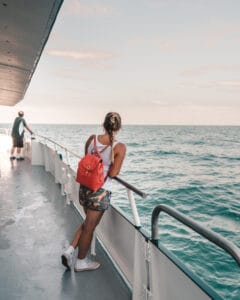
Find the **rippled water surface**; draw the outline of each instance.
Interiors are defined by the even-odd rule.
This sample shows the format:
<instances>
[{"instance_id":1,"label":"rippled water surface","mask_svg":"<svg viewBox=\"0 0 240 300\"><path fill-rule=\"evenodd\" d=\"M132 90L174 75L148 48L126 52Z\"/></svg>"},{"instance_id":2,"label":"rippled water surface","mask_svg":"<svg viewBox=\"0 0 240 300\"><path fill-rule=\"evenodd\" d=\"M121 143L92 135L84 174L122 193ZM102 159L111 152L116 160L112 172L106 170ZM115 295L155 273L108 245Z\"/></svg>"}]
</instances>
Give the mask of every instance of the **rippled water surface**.
<instances>
[{"instance_id":1,"label":"rippled water surface","mask_svg":"<svg viewBox=\"0 0 240 300\"><path fill-rule=\"evenodd\" d=\"M120 177L147 193L148 197L144 199L136 196L137 204L143 227L150 233L151 223L151 214L154 207L161 203L169 205L230 240L240 247L240 127L176 126L125 126L117 138L127 144L127 154ZM161 243L169 249L191 269L225 299L240 300L240 269L229 255L165 214L160 214L159 229ZM86 138L95 132L102 133L101 127L93 125L33 125L34 130L40 134L50 137L79 155L83 155L83 149ZM115 183L112 202L131 216L131 212L125 189ZM72 159L71 164L75 169L77 161Z\"/></svg>"}]
</instances>

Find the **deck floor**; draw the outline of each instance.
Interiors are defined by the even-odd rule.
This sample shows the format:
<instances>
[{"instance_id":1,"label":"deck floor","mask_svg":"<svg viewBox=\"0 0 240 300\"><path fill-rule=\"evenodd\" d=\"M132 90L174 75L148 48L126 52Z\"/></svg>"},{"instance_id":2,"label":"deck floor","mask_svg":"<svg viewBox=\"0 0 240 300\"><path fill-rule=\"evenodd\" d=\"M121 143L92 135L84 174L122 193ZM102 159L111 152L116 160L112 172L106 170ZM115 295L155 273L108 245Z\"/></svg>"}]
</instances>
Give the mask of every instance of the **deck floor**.
<instances>
[{"instance_id":1,"label":"deck floor","mask_svg":"<svg viewBox=\"0 0 240 300\"><path fill-rule=\"evenodd\" d=\"M98 270L78 273L65 270L61 263L62 242L66 239L70 239L80 222L80 217L72 207L66 204L66 200L61 194L60 186L54 183L54 178L41 167L37 166L31 166L30 160L18 161L9 161L9 145L1 142L0 136L0 262L0 299L7 299L11 300L20 299L28 300L41 299L82 299L86 300L97 299L108 300L131 299L131 293L105 253L97 243L97 259L102 264Z\"/></svg>"}]
</instances>

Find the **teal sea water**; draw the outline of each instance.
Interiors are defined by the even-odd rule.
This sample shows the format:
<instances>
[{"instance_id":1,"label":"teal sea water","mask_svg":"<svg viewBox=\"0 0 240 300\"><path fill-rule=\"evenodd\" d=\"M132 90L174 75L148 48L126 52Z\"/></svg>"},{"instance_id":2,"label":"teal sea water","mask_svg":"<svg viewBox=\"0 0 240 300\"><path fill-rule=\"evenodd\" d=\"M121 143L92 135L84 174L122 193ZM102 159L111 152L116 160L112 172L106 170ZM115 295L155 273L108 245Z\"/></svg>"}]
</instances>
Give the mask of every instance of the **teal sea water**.
<instances>
[{"instance_id":1,"label":"teal sea water","mask_svg":"<svg viewBox=\"0 0 240 300\"><path fill-rule=\"evenodd\" d=\"M169 205L230 240L240 248L240 126L141 126L125 126L119 134L117 138L127 145L127 155L121 172L120 177L148 194L148 198L142 199L136 195L137 205L143 228L150 234L152 209L157 205L163 203ZM164 214L160 215L159 230L161 243L174 253L178 258L225 299L240 299L240 269L230 256L206 240L171 218ZM102 132L102 128L95 125L32 125L33 130L39 134L46 136L65 146L82 157L85 140L90 134ZM126 189L114 182L112 203L120 208L131 217L131 210L126 195ZM77 165L77 160L71 157L71 164L74 169Z\"/></svg>"}]
</instances>

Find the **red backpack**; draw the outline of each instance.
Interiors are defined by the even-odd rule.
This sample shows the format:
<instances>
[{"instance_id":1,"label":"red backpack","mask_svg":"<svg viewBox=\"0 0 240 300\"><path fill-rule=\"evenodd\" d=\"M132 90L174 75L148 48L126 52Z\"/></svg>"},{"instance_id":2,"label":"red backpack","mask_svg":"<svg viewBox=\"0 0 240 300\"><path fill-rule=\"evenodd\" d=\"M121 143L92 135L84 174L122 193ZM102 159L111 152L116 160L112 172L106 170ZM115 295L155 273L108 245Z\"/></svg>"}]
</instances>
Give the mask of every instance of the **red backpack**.
<instances>
[{"instance_id":1,"label":"red backpack","mask_svg":"<svg viewBox=\"0 0 240 300\"><path fill-rule=\"evenodd\" d=\"M95 192L96 191L103 185L105 180L104 175L104 165L100 155L108 146L108 145L102 150L100 152L97 150L96 143L96 136L94 136L94 148L93 153L88 153L79 161L78 166L76 180L78 182L82 185L87 187L93 191Z\"/></svg>"}]
</instances>

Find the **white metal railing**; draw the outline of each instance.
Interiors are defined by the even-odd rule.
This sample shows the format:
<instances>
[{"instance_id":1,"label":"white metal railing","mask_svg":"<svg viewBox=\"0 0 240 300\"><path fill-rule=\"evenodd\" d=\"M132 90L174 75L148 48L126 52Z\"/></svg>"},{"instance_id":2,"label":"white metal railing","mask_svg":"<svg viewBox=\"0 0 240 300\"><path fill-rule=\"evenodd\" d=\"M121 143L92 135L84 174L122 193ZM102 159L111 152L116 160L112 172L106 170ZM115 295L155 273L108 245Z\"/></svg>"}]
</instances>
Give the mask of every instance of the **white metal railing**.
<instances>
[{"instance_id":1,"label":"white metal railing","mask_svg":"<svg viewBox=\"0 0 240 300\"><path fill-rule=\"evenodd\" d=\"M0 127L0 134L6 135L10 135L10 129L8 128L4 128Z\"/></svg>"},{"instance_id":2,"label":"white metal railing","mask_svg":"<svg viewBox=\"0 0 240 300\"><path fill-rule=\"evenodd\" d=\"M168 205L160 204L153 209L151 223L152 227L152 242L158 246L158 217L161 212L165 212L166 213L187 226L216 245L221 248L232 256L240 267L240 249L234 244L225 238L209 229L206 228L189 217L181 213Z\"/></svg>"},{"instance_id":3,"label":"white metal railing","mask_svg":"<svg viewBox=\"0 0 240 300\"><path fill-rule=\"evenodd\" d=\"M133 300L146 299L156 300L160 298L164 300L170 299L184 299L188 300L195 299L203 300L210 299L222 299L215 292L184 266L180 263L166 250L158 248L155 241L157 233L154 234L152 240L137 228L141 226L134 197L135 193L145 198L146 194L137 189L128 183L118 177L114 179L124 186L127 191L127 195L130 202L134 219L135 229L132 222L123 217L119 211L111 206L108 214L105 215L98 227L96 234L100 242L122 275L126 282L133 292ZM61 183L63 187L63 193L65 193L67 202L71 201L74 207L83 215L82 207L77 203L79 185L74 181L75 173L70 166L65 163L60 157L57 147L67 152L66 157L69 162L69 153L80 160L80 157L66 148L50 139L43 137L45 141L53 143L55 150L44 143L32 143L33 149L36 157L40 154L35 164L44 165L46 170L56 175L56 170L60 176L55 182ZM95 236L91 245L91 254L95 255ZM53 157L57 160L57 164L52 163ZM114 227L114 234L111 232ZM174 289L171 287L174 282ZM158 221L154 220L154 224Z\"/></svg>"}]
</instances>

